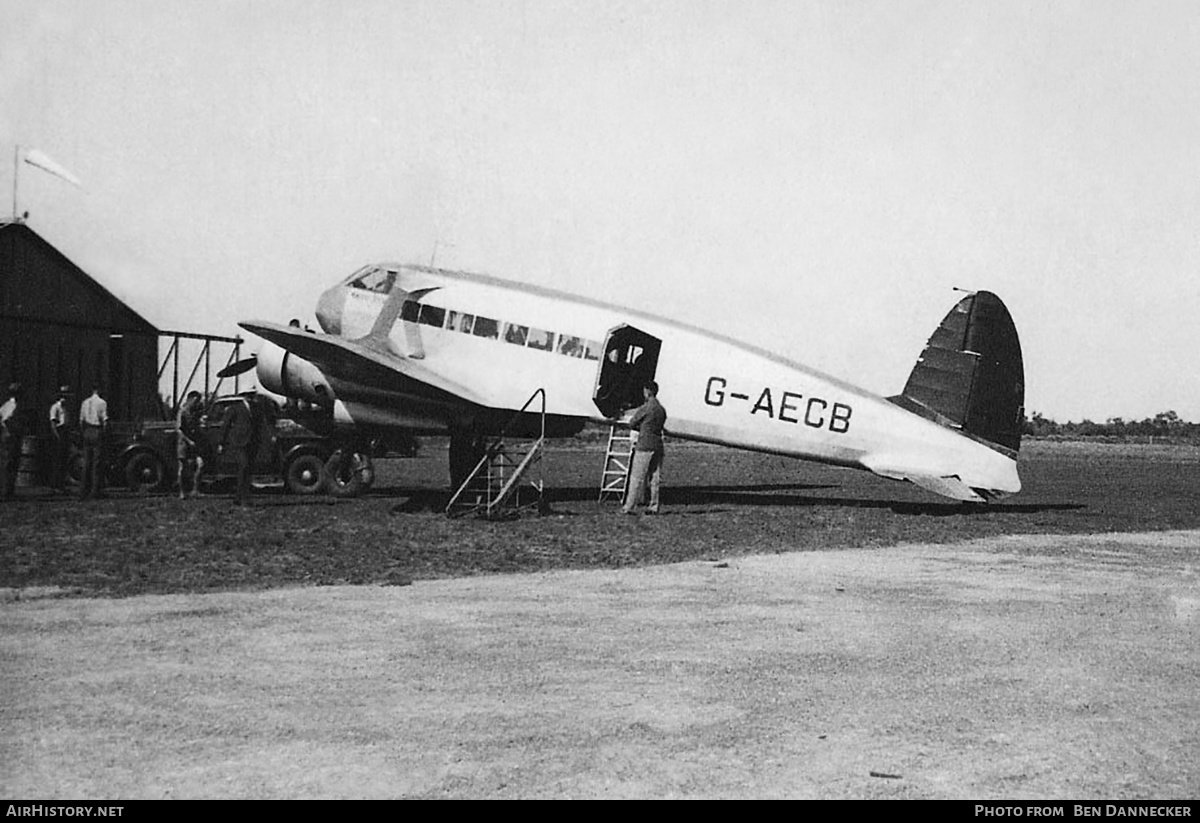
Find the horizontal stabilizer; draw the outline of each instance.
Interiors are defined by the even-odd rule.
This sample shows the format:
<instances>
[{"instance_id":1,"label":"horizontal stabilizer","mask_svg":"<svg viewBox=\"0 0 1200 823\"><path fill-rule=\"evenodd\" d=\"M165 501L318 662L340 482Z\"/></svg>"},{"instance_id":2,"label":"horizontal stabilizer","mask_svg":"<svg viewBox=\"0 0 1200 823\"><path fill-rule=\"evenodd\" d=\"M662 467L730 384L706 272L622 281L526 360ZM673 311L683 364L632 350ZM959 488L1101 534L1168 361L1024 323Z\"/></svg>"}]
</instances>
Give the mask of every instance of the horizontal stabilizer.
<instances>
[{"instance_id":1,"label":"horizontal stabilizer","mask_svg":"<svg viewBox=\"0 0 1200 823\"><path fill-rule=\"evenodd\" d=\"M995 499L994 495L987 498L961 481L957 476L931 476L913 475L906 478L915 485L942 496L967 502L984 502L988 499Z\"/></svg>"},{"instance_id":2,"label":"horizontal stabilizer","mask_svg":"<svg viewBox=\"0 0 1200 823\"><path fill-rule=\"evenodd\" d=\"M889 479L907 481L936 494L958 500L972 502L983 502L1008 496L1012 491L974 488L963 481L958 475L940 473L928 465L907 465L892 458L871 456L863 460L863 465L875 474Z\"/></svg>"}]
</instances>

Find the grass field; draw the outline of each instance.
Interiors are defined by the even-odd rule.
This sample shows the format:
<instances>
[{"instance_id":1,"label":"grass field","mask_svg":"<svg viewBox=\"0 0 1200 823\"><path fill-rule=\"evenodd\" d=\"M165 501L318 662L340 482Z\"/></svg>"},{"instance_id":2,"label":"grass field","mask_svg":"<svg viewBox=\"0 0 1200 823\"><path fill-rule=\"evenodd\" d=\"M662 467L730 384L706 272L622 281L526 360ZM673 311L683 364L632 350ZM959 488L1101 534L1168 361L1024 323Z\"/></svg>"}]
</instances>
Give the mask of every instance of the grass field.
<instances>
[{"instance_id":1,"label":"grass field","mask_svg":"<svg viewBox=\"0 0 1200 823\"><path fill-rule=\"evenodd\" d=\"M414 459L380 461L378 483L369 495L353 500L289 496L279 487L261 488L252 509L235 508L228 493L182 502L167 494L140 498L118 491L105 500L83 502L28 490L22 500L4 505L0 544L0 588L56 587L68 593L108 596L289 586L380 583L535 570L618 567L724 557L732 553L768 553L950 541L1010 534L1060 534L1200 528L1200 448L1029 442L1020 458L1024 490L1004 503L966 507L867 473L700 445L678 445L670 450L666 467L665 516L621 518L615 503L596 503L603 453L601 445L551 448L542 467L552 514L503 523L448 519L440 513L447 499L444 445L433 441Z\"/></svg>"},{"instance_id":2,"label":"grass field","mask_svg":"<svg viewBox=\"0 0 1200 823\"><path fill-rule=\"evenodd\" d=\"M675 446L668 454L666 514L631 518L595 501L602 454L598 448L554 448L544 464L552 513L505 523L445 518L444 451L432 443L421 458L387 463L374 494L350 501L294 497L262 488L252 509L237 508L226 494L195 501L121 495L84 503L29 491L0 508L0 795L12 798L908 798L1160 800L1200 794L1195 740L1200 739L1200 507L1195 506L1200 453L1185 447L1032 444L1022 451L1025 492L1000 505L964 507L861 473L699 446Z\"/></svg>"}]
</instances>

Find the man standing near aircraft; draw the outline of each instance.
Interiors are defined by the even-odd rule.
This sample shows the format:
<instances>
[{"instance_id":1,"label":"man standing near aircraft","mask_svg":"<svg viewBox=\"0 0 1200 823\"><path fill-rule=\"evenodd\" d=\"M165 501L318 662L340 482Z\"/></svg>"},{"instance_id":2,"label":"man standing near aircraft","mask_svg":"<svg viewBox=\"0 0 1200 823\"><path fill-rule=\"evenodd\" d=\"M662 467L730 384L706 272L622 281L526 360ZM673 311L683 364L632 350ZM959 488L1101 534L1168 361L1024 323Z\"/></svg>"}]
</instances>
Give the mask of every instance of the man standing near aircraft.
<instances>
[{"instance_id":1,"label":"man standing near aircraft","mask_svg":"<svg viewBox=\"0 0 1200 823\"><path fill-rule=\"evenodd\" d=\"M630 483L622 511L626 514L634 514L634 509L641 501L646 483L649 478L650 499L647 514L658 514L660 510L660 493L662 469L664 454L663 431L667 417L666 411L657 399L658 387L657 382L649 381L643 389L645 402L634 411L628 422L630 427L638 431L637 443L630 472Z\"/></svg>"},{"instance_id":2,"label":"man standing near aircraft","mask_svg":"<svg viewBox=\"0 0 1200 823\"><path fill-rule=\"evenodd\" d=\"M192 476L190 494L194 497L200 497L200 479L204 464L199 445L200 432L201 398L200 391L190 391L180 408L176 419L177 437L177 454L178 468L177 475L179 500L185 498L185 476L190 472Z\"/></svg>"},{"instance_id":3,"label":"man standing near aircraft","mask_svg":"<svg viewBox=\"0 0 1200 823\"><path fill-rule=\"evenodd\" d=\"M222 453L229 451L236 466L237 478L236 505L243 506L249 504L250 486L250 462L255 444L255 419L248 400L243 396L240 401L230 403L224 417L224 428L220 449Z\"/></svg>"},{"instance_id":4,"label":"man standing near aircraft","mask_svg":"<svg viewBox=\"0 0 1200 823\"><path fill-rule=\"evenodd\" d=\"M71 388L66 385L60 387L58 398L49 411L49 422L51 434L51 447L49 480L51 488L56 492L61 493L66 491L66 479L70 448L70 435L73 413L70 409Z\"/></svg>"},{"instance_id":5,"label":"man standing near aircraft","mask_svg":"<svg viewBox=\"0 0 1200 823\"><path fill-rule=\"evenodd\" d=\"M100 394L101 388L96 384L91 395L82 402L80 412L80 423L83 448L83 473L81 481L80 496L83 499L100 496L102 483L102 461L103 435L108 423L107 404Z\"/></svg>"},{"instance_id":6,"label":"man standing near aircraft","mask_svg":"<svg viewBox=\"0 0 1200 823\"><path fill-rule=\"evenodd\" d=\"M8 388L6 400L0 407L0 499L8 499L14 497L23 432L20 425L19 406L21 385L13 382Z\"/></svg>"}]
</instances>

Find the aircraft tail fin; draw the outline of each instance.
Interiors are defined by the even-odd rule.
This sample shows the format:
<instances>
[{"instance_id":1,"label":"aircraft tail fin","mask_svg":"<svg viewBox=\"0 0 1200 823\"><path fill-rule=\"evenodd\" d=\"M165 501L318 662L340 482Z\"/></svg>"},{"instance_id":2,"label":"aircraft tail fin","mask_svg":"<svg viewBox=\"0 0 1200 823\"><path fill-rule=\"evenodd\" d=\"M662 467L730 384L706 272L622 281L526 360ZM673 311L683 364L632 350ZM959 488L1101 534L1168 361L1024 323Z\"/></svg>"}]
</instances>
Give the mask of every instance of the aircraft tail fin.
<instances>
[{"instance_id":1,"label":"aircraft tail fin","mask_svg":"<svg viewBox=\"0 0 1200 823\"><path fill-rule=\"evenodd\" d=\"M964 433L1014 457L1019 449L1024 417L1024 373L1020 343L1014 323L1004 303L992 292L980 291L963 298L946 316L930 338L908 379L902 394L887 399L906 409Z\"/></svg>"}]
</instances>

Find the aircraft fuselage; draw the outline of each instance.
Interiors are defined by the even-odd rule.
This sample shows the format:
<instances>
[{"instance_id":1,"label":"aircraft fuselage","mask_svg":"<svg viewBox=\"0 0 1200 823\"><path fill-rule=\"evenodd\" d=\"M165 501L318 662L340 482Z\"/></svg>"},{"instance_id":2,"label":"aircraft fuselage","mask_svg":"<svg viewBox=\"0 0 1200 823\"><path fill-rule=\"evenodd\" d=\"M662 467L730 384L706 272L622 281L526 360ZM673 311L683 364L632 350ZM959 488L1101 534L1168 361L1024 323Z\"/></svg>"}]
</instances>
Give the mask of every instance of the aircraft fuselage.
<instances>
[{"instance_id":1,"label":"aircraft fuselage","mask_svg":"<svg viewBox=\"0 0 1200 823\"><path fill-rule=\"evenodd\" d=\"M669 436L871 470L886 477L908 479L959 499L991 499L1020 489L1014 456L904 409L883 398L784 357L705 329L551 290L517 284L482 275L395 264L382 264L361 270L321 296L317 315L324 332L352 341L371 335L395 288L408 294L399 316L387 332L387 348L417 375L414 384L389 388L366 379L356 389L353 381L327 387L345 403L433 425L453 426L464 408L517 411L537 389L544 389L548 414L579 420L612 420L598 405L607 371L638 368L637 358L653 347L652 375L669 414L666 431ZM619 350L606 348L624 327L633 343Z\"/></svg>"}]
</instances>

